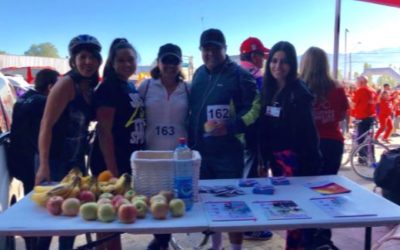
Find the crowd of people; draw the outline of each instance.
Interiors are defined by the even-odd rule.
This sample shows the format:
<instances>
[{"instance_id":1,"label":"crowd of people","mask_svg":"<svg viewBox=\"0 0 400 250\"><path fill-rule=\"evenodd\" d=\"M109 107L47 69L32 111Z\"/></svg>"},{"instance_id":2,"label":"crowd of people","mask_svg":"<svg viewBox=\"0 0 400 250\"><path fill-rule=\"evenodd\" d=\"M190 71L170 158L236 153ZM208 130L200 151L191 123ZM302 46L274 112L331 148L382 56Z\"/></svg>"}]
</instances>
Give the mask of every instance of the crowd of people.
<instances>
[{"instance_id":1,"label":"crowd of people","mask_svg":"<svg viewBox=\"0 0 400 250\"><path fill-rule=\"evenodd\" d=\"M380 127L376 134L376 140L383 133L383 140L388 140L393 128L393 118L400 114L400 104L396 92L385 86L380 94L368 87L366 76L359 77L357 90L353 92L331 77L326 53L320 48L312 47L307 50L298 66L296 49L289 41L279 41L268 50L258 38L250 37L243 42L240 48L240 65L234 63L226 53L227 44L223 32L217 29L208 29L201 33L199 47L204 64L197 69L190 84L186 83L182 71L182 51L178 45L170 43L159 46L156 65L151 72L151 78L143 81L137 89L129 80L136 70L138 53L132 44L125 38L117 38L111 43L103 74L103 79L99 84L99 67L102 62L100 42L91 35L79 35L71 40L69 46L71 71L59 78L57 72L42 70L36 79L34 96L38 101L25 101L33 95L29 92L18 101L14 109L14 119L11 133L16 155L21 148L17 143L22 131L26 131L26 122L31 125L29 140L24 146L28 155L23 163L24 169L20 175L27 192L44 181L59 181L73 167L80 167L83 173L91 172L94 176L107 169L117 176L130 171L130 155L137 150L174 150L180 137L187 137L191 148L200 152L202 158L200 179L241 178L265 177L270 172L275 176L305 176L337 174L340 166L344 145L343 131L350 122L349 116L362 120L358 125L359 133L369 128L378 113ZM335 247L330 238L332 233L327 229L312 228L287 231L287 249L314 249L321 246ZM242 249L243 238L268 240L273 234L266 229L259 232L228 232L232 250ZM148 246L149 250L168 249L171 234L156 234ZM88 127L90 121L97 121L89 165L85 161L85 155L88 151ZM49 249L50 238L26 239L28 249ZM59 249L72 249L74 237L60 237ZM222 233L213 233L212 238L212 249L220 250L222 246ZM121 249L120 238L101 247L105 249ZM106 237L106 232L97 237Z\"/></svg>"}]
</instances>

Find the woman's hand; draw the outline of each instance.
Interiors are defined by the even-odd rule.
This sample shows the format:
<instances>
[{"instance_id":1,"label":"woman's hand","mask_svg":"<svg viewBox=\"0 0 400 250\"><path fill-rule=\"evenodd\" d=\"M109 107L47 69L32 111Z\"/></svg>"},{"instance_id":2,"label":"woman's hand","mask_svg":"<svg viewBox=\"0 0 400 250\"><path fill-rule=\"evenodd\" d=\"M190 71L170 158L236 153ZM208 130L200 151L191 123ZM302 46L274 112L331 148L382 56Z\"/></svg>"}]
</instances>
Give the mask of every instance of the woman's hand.
<instances>
[{"instance_id":1,"label":"woman's hand","mask_svg":"<svg viewBox=\"0 0 400 250\"><path fill-rule=\"evenodd\" d=\"M50 173L49 168L48 166L40 165L36 174L35 179L35 185L39 185L43 182L46 181L50 181Z\"/></svg>"}]
</instances>

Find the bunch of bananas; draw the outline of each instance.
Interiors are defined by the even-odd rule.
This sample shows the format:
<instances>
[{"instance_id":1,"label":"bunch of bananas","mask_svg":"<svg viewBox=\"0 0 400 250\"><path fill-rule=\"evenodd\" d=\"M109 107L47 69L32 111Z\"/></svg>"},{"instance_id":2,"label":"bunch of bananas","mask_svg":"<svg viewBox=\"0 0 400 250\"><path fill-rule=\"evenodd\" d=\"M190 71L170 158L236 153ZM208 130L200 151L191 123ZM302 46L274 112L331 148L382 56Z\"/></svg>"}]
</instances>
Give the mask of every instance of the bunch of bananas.
<instances>
[{"instance_id":1,"label":"bunch of bananas","mask_svg":"<svg viewBox=\"0 0 400 250\"><path fill-rule=\"evenodd\" d=\"M70 172L67 176L63 178L63 181L56 185L44 186L39 185L34 187L33 194L32 192L31 198L35 203L41 206L45 206L49 198L55 196L60 196L65 199L71 197L75 197L79 194L80 190L79 185L81 179L81 175L75 173L70 171ZM68 175L68 183L66 178Z\"/></svg>"},{"instance_id":2,"label":"bunch of bananas","mask_svg":"<svg viewBox=\"0 0 400 250\"><path fill-rule=\"evenodd\" d=\"M79 185L80 190L89 190L98 197L101 193L99 185L96 177L88 175L81 178Z\"/></svg>"},{"instance_id":3,"label":"bunch of bananas","mask_svg":"<svg viewBox=\"0 0 400 250\"><path fill-rule=\"evenodd\" d=\"M132 188L132 178L130 174L126 173L122 174L115 183L105 182L100 182L99 184L99 188L102 194L103 193L111 193L116 195L117 194L123 194L127 191Z\"/></svg>"}]
</instances>

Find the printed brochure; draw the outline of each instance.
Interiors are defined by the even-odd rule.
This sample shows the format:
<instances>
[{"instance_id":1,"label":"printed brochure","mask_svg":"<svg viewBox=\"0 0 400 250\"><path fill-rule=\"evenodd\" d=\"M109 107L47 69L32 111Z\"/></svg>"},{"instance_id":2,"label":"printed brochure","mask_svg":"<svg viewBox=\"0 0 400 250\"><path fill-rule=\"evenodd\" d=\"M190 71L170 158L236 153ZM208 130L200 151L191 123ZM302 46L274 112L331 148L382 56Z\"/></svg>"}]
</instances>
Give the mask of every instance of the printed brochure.
<instances>
[{"instance_id":1,"label":"printed brochure","mask_svg":"<svg viewBox=\"0 0 400 250\"><path fill-rule=\"evenodd\" d=\"M329 181L325 180L327 181L322 181L306 183L305 186L321 194L326 195L330 195L337 194L348 193L352 191L336 183Z\"/></svg>"},{"instance_id":2,"label":"printed brochure","mask_svg":"<svg viewBox=\"0 0 400 250\"><path fill-rule=\"evenodd\" d=\"M334 217L349 217L370 216L376 216L377 214L366 211L366 209L360 206L355 202L346 197L342 196L330 196L332 197L327 197L311 198L311 202L313 203L321 209L326 213Z\"/></svg>"},{"instance_id":3,"label":"printed brochure","mask_svg":"<svg viewBox=\"0 0 400 250\"><path fill-rule=\"evenodd\" d=\"M276 200L274 201L255 201L254 204L258 204L262 209L266 215L269 220L275 220L296 219L310 219L311 217L307 215L308 214L293 201L291 200Z\"/></svg>"},{"instance_id":4,"label":"printed brochure","mask_svg":"<svg viewBox=\"0 0 400 250\"><path fill-rule=\"evenodd\" d=\"M253 221L257 220L248 206L244 201L219 201L215 202L204 202L205 208L212 221L242 221L253 220Z\"/></svg>"}]
</instances>

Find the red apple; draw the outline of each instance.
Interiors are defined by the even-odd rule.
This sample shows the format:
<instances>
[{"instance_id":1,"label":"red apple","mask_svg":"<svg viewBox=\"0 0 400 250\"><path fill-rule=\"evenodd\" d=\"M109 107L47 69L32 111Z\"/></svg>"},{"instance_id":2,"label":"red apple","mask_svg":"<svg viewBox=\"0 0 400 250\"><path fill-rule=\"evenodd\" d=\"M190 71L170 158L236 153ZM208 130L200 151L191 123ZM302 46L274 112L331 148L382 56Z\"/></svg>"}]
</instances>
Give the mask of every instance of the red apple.
<instances>
[{"instance_id":1,"label":"red apple","mask_svg":"<svg viewBox=\"0 0 400 250\"><path fill-rule=\"evenodd\" d=\"M116 207L116 203L121 199L124 199L124 196L119 194L117 195L115 195L111 200L113 206Z\"/></svg>"},{"instance_id":2,"label":"red apple","mask_svg":"<svg viewBox=\"0 0 400 250\"><path fill-rule=\"evenodd\" d=\"M130 201L124 198L120 199L119 199L115 202L114 207L118 212L119 207L124 204L132 204Z\"/></svg>"},{"instance_id":3,"label":"red apple","mask_svg":"<svg viewBox=\"0 0 400 250\"><path fill-rule=\"evenodd\" d=\"M84 190L79 193L78 198L81 202L81 203L94 202L96 200L96 196L95 195L92 191L88 190Z\"/></svg>"},{"instance_id":4,"label":"red apple","mask_svg":"<svg viewBox=\"0 0 400 250\"><path fill-rule=\"evenodd\" d=\"M97 202L97 204L100 204L98 205L103 204L107 204L105 203L110 204L111 204L111 200L107 198L100 198Z\"/></svg>"},{"instance_id":5,"label":"red apple","mask_svg":"<svg viewBox=\"0 0 400 250\"><path fill-rule=\"evenodd\" d=\"M60 215L62 212L62 204L64 200L63 197L59 196L54 196L49 198L46 204L46 207L49 213L53 215Z\"/></svg>"},{"instance_id":6,"label":"red apple","mask_svg":"<svg viewBox=\"0 0 400 250\"><path fill-rule=\"evenodd\" d=\"M136 208L133 204L123 204L119 207L118 212L118 216L119 220L123 223L131 223L135 222L137 215L138 212Z\"/></svg>"}]
</instances>

